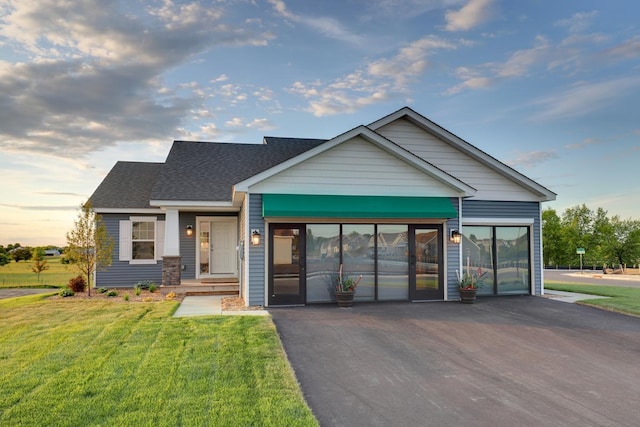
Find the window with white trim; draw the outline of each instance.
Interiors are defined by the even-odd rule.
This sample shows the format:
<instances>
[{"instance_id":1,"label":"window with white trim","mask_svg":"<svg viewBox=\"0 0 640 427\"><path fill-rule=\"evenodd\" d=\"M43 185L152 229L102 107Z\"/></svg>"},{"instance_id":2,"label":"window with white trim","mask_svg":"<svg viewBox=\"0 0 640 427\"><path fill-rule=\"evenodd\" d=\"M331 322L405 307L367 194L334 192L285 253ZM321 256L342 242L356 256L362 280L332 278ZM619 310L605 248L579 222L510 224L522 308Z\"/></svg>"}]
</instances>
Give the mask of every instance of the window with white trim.
<instances>
[{"instance_id":1,"label":"window with white trim","mask_svg":"<svg viewBox=\"0 0 640 427\"><path fill-rule=\"evenodd\" d=\"M155 246L155 221L132 221L132 225L131 227L132 231L131 244L132 245L131 256L131 260L155 260L155 254L154 250Z\"/></svg>"},{"instance_id":2,"label":"window with white trim","mask_svg":"<svg viewBox=\"0 0 640 427\"><path fill-rule=\"evenodd\" d=\"M120 220L119 241L119 261L127 261L131 264L154 264L161 259L162 255L164 240L164 221L158 221L156 217L130 217L130 220Z\"/></svg>"}]
</instances>

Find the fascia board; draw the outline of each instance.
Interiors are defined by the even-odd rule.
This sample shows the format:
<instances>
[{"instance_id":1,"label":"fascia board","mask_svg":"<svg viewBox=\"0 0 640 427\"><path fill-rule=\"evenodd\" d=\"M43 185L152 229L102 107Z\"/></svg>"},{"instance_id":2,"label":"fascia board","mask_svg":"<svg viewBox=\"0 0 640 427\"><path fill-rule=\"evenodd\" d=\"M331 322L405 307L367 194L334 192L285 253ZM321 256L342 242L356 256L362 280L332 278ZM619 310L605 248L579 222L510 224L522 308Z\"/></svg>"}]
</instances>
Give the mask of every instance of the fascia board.
<instances>
[{"instance_id":1,"label":"fascia board","mask_svg":"<svg viewBox=\"0 0 640 427\"><path fill-rule=\"evenodd\" d=\"M150 200L150 205L166 208L168 207L187 208L218 208L233 207L233 203L230 201L191 201L169 200Z\"/></svg>"},{"instance_id":2,"label":"fascia board","mask_svg":"<svg viewBox=\"0 0 640 427\"><path fill-rule=\"evenodd\" d=\"M484 164L514 182L523 186L541 197L543 201L551 201L556 199L556 194L550 190L527 177L508 166L449 131L416 112L409 107L405 107L368 125L374 131L401 118L406 118L419 127L431 133L447 142L468 155Z\"/></svg>"},{"instance_id":3,"label":"fascia board","mask_svg":"<svg viewBox=\"0 0 640 427\"><path fill-rule=\"evenodd\" d=\"M165 210L153 208L96 208L92 208L93 211L98 214L159 214L163 214Z\"/></svg>"}]
</instances>

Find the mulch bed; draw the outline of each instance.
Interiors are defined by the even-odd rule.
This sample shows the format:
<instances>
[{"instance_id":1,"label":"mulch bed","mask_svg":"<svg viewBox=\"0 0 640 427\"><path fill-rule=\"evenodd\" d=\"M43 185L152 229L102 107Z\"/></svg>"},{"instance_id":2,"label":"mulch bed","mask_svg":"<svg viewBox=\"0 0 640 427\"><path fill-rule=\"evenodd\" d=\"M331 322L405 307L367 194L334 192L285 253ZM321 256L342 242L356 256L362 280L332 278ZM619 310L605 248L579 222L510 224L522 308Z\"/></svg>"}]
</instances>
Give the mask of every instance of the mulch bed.
<instances>
[{"instance_id":1,"label":"mulch bed","mask_svg":"<svg viewBox=\"0 0 640 427\"><path fill-rule=\"evenodd\" d=\"M103 300L107 300L115 302L157 302L166 300L181 301L184 297L184 295L177 294L172 298L168 298L168 296L163 294L159 291L153 292L146 290L141 290L139 295L137 295L134 289L126 288L128 289L108 289L108 292L101 293L96 289L91 289L91 295L89 296L87 292L78 292L73 296L67 297L63 297L59 295L54 296L51 298L64 299L82 299ZM114 291L118 294L114 296L109 296L109 291ZM125 296L128 295L128 301Z\"/></svg>"}]
</instances>

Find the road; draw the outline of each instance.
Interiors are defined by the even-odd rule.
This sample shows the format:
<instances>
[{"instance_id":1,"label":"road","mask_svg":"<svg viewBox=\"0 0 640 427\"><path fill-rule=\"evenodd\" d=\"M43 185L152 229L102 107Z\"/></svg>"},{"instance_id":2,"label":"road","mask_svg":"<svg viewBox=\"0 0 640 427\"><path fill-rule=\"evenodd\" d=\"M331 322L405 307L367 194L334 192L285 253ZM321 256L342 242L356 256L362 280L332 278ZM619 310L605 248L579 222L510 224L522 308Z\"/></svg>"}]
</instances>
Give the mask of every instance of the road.
<instances>
[{"instance_id":1,"label":"road","mask_svg":"<svg viewBox=\"0 0 640 427\"><path fill-rule=\"evenodd\" d=\"M55 289L45 289L39 288L35 289L29 288L2 288L0 291L0 299L14 298L17 297L29 295L48 293L54 294L60 290Z\"/></svg>"},{"instance_id":2,"label":"road","mask_svg":"<svg viewBox=\"0 0 640 427\"><path fill-rule=\"evenodd\" d=\"M631 276L613 275L604 275L601 270L584 270L581 275L580 270L554 270L548 269L544 271L544 281L565 282L591 284L609 286L618 286L640 288L640 276L636 275Z\"/></svg>"}]
</instances>

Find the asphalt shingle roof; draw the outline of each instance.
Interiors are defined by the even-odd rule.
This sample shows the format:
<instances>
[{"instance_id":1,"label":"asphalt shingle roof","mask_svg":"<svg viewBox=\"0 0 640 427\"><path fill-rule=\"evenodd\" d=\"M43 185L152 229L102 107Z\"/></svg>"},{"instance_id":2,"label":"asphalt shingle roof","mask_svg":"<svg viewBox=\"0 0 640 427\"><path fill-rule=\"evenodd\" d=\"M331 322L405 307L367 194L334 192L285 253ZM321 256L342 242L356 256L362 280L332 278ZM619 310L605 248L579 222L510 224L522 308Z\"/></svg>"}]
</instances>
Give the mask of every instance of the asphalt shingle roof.
<instances>
[{"instance_id":1,"label":"asphalt shingle roof","mask_svg":"<svg viewBox=\"0 0 640 427\"><path fill-rule=\"evenodd\" d=\"M118 161L104 179L89 199L93 208L150 208L149 202L150 198L151 190L157 179L159 173L163 165L162 163L139 162L130 162Z\"/></svg>"},{"instance_id":2,"label":"asphalt shingle roof","mask_svg":"<svg viewBox=\"0 0 640 427\"><path fill-rule=\"evenodd\" d=\"M233 185L326 142L327 140L265 137L266 144L250 144L174 141L165 163L131 162L118 161L90 198L93 208L151 208L149 200L204 201L230 201Z\"/></svg>"},{"instance_id":3,"label":"asphalt shingle roof","mask_svg":"<svg viewBox=\"0 0 640 427\"><path fill-rule=\"evenodd\" d=\"M326 142L327 140L265 137L266 144L246 144L175 141L151 193L151 199L158 200L212 201L231 201L233 185Z\"/></svg>"}]
</instances>

